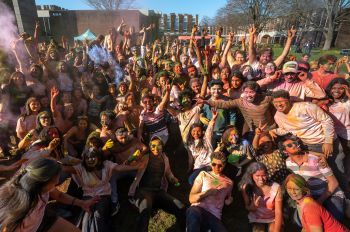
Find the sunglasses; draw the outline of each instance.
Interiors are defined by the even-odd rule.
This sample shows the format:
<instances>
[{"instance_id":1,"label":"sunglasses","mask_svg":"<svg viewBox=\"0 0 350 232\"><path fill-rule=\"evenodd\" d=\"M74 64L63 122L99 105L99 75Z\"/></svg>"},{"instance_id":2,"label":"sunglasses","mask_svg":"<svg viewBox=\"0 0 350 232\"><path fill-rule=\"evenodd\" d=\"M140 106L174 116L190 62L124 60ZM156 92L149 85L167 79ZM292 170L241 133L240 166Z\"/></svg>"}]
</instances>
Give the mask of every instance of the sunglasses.
<instances>
[{"instance_id":1,"label":"sunglasses","mask_svg":"<svg viewBox=\"0 0 350 232\"><path fill-rule=\"evenodd\" d=\"M295 74L296 73L288 72L290 73L286 73L283 75L288 76L294 76Z\"/></svg>"},{"instance_id":2,"label":"sunglasses","mask_svg":"<svg viewBox=\"0 0 350 232\"><path fill-rule=\"evenodd\" d=\"M284 145L284 147L292 148L294 146L298 146L299 145L297 141L295 141Z\"/></svg>"},{"instance_id":3,"label":"sunglasses","mask_svg":"<svg viewBox=\"0 0 350 232\"><path fill-rule=\"evenodd\" d=\"M214 163L210 164L214 167L218 166L216 167L221 168L224 166L221 164Z\"/></svg>"},{"instance_id":4,"label":"sunglasses","mask_svg":"<svg viewBox=\"0 0 350 232\"><path fill-rule=\"evenodd\" d=\"M41 116L40 119L50 119L50 117L48 116Z\"/></svg>"}]
</instances>

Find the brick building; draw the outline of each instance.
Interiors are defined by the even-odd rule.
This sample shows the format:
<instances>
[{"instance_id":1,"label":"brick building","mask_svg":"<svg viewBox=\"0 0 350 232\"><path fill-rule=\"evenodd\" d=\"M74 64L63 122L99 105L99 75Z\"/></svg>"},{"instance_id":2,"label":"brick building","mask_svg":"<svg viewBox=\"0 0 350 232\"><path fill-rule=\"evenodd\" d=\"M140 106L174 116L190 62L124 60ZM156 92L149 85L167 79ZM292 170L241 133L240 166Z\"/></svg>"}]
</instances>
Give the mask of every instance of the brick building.
<instances>
[{"instance_id":1,"label":"brick building","mask_svg":"<svg viewBox=\"0 0 350 232\"><path fill-rule=\"evenodd\" d=\"M42 26L42 35L45 39L52 37L59 41L63 34L71 43L74 36L79 35L89 29L97 35L100 34L106 34L111 27L117 28L120 24L123 17L127 26L133 26L136 32L140 30L144 24L145 27L152 23L156 23L156 28L153 32L153 36L156 36L158 32L158 24L159 14L150 10L117 10L113 11L97 10L68 10L55 6L43 5L45 6L37 6L38 17Z\"/></svg>"},{"instance_id":2,"label":"brick building","mask_svg":"<svg viewBox=\"0 0 350 232\"><path fill-rule=\"evenodd\" d=\"M198 15L184 14L179 14L172 13L168 14L162 14L160 18L159 19L159 31L161 34L174 36L181 35L190 35L193 25L198 25Z\"/></svg>"}]
</instances>

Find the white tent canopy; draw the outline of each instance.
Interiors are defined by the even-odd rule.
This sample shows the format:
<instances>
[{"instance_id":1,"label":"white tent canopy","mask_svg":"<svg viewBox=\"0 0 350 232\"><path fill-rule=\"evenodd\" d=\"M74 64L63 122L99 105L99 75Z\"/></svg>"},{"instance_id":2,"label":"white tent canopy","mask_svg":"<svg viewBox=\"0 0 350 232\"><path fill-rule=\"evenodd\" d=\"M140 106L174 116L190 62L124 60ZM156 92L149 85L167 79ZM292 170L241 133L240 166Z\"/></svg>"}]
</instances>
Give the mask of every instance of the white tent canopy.
<instances>
[{"instance_id":1,"label":"white tent canopy","mask_svg":"<svg viewBox=\"0 0 350 232\"><path fill-rule=\"evenodd\" d=\"M82 34L78 36L74 37L74 41L79 40L79 41L90 40L94 40L96 39L96 35L89 29Z\"/></svg>"}]
</instances>

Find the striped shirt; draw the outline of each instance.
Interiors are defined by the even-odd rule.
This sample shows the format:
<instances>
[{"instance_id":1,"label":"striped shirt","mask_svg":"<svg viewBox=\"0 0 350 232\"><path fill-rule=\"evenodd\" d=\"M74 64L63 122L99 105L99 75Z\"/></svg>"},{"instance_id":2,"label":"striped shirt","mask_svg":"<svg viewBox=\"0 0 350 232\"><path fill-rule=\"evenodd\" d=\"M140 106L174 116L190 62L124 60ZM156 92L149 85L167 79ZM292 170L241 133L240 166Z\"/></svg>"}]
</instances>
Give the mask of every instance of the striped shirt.
<instances>
[{"instance_id":1,"label":"striped shirt","mask_svg":"<svg viewBox=\"0 0 350 232\"><path fill-rule=\"evenodd\" d=\"M148 134L150 139L155 136L157 136L161 138L167 138L168 136L168 131L165 116L165 110L161 111L160 112L159 107L156 107L155 111L151 112L147 112L144 110L142 111L140 116L140 120L144 125L144 129ZM165 142L167 141L162 141Z\"/></svg>"},{"instance_id":2,"label":"striped shirt","mask_svg":"<svg viewBox=\"0 0 350 232\"><path fill-rule=\"evenodd\" d=\"M332 170L328 167L323 168L319 166L319 157L315 155L311 152L307 153L309 154L305 154L307 157L307 161L303 162L300 166L289 158L287 158L286 163L287 168L291 170L293 173L298 174L305 178L310 188L312 196L318 196L322 194L327 188L327 181L326 177L330 176L334 175L333 174Z\"/></svg>"}]
</instances>

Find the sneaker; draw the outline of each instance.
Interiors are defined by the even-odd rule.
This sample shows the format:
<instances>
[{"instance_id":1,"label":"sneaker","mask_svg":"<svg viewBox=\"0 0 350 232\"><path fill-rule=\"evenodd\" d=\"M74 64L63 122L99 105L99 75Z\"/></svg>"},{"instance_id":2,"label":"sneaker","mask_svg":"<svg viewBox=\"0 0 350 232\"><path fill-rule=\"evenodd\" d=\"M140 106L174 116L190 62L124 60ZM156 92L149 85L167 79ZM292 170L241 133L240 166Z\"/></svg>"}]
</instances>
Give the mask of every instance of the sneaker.
<instances>
[{"instance_id":1,"label":"sneaker","mask_svg":"<svg viewBox=\"0 0 350 232\"><path fill-rule=\"evenodd\" d=\"M112 205L112 209L111 216L114 216L119 212L120 206L119 202L115 203L113 201Z\"/></svg>"}]
</instances>

